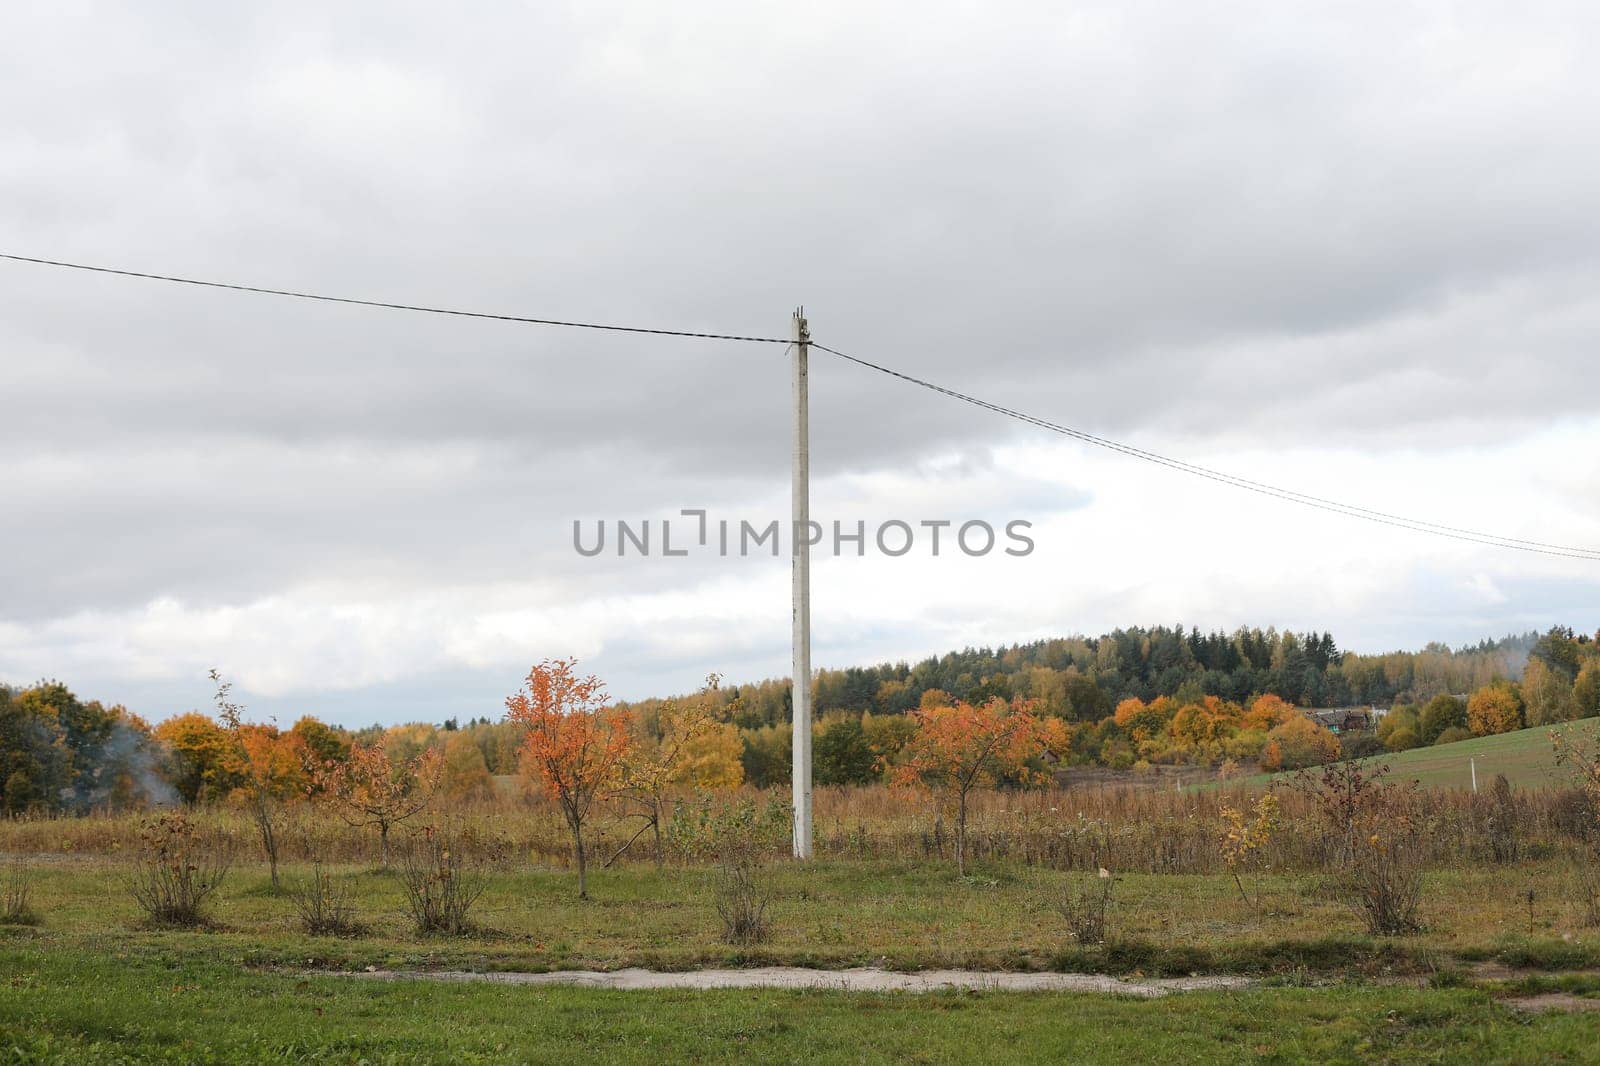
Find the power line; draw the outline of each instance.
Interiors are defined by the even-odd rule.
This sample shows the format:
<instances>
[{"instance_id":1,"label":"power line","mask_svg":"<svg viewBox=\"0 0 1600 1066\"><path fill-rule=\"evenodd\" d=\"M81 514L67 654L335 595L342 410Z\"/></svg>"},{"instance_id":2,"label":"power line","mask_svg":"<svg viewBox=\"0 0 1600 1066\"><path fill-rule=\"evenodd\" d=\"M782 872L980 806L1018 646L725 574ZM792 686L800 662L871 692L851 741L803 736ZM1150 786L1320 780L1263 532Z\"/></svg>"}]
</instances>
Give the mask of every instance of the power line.
<instances>
[{"instance_id":1,"label":"power line","mask_svg":"<svg viewBox=\"0 0 1600 1066\"><path fill-rule=\"evenodd\" d=\"M0 259L105 274L188 285L333 303L470 318L572 328L651 335L757 343L788 344L790 339L653 328L542 318L416 305L269 288L134 271L100 266L0 253Z\"/></svg>"},{"instance_id":2,"label":"power line","mask_svg":"<svg viewBox=\"0 0 1600 1066\"><path fill-rule=\"evenodd\" d=\"M1393 514L1304 493L1226 473L1099 436L1008 408L812 341L815 348L864 367L978 407L1101 448L1248 491L1334 513L1386 525L1472 543L1546 555L1600 561L1600 550L1515 538ZM0 253L1 260L201 287L375 308L529 324L660 336L790 345L792 339L632 326L471 311L261 287Z\"/></svg>"},{"instance_id":3,"label":"power line","mask_svg":"<svg viewBox=\"0 0 1600 1066\"><path fill-rule=\"evenodd\" d=\"M1306 506L1390 526L1468 542L1540 554L1600 561L1600 550L1514 538L1471 529L1440 524L1349 504L1240 477L1129 445L995 404L815 342L811 346L856 364L949 397L1091 445L1224 484Z\"/></svg>"}]
</instances>

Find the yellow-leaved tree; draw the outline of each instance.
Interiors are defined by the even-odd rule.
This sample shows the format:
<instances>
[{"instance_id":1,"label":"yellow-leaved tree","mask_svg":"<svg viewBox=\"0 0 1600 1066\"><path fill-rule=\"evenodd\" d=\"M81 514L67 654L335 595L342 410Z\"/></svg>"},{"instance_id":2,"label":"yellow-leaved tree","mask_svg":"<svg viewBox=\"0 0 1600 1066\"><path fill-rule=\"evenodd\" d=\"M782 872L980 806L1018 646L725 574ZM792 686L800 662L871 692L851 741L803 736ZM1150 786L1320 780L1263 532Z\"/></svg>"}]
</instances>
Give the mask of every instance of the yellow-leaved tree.
<instances>
[{"instance_id":1,"label":"yellow-leaved tree","mask_svg":"<svg viewBox=\"0 0 1600 1066\"><path fill-rule=\"evenodd\" d=\"M495 796L494 782L481 749L473 737L465 733L450 732L444 745L441 789L446 800L453 806L467 805L491 801Z\"/></svg>"},{"instance_id":2,"label":"yellow-leaved tree","mask_svg":"<svg viewBox=\"0 0 1600 1066\"><path fill-rule=\"evenodd\" d=\"M657 716L660 737L651 737L633 745L621 756L616 797L641 823L637 832L607 862L607 866L647 832L653 833L653 856L658 869L664 864L663 824L670 788L683 784L708 788L736 787L743 781L742 744L736 727L719 720L716 695L720 685L720 675L710 674L702 691L690 699L665 701ZM733 700L726 713L737 713L738 699Z\"/></svg>"},{"instance_id":3,"label":"yellow-leaved tree","mask_svg":"<svg viewBox=\"0 0 1600 1066\"><path fill-rule=\"evenodd\" d=\"M1524 708L1518 686L1508 681L1498 680L1474 691L1468 699L1467 712L1469 727L1475 735L1482 736L1508 732L1522 728L1524 724Z\"/></svg>"}]
</instances>

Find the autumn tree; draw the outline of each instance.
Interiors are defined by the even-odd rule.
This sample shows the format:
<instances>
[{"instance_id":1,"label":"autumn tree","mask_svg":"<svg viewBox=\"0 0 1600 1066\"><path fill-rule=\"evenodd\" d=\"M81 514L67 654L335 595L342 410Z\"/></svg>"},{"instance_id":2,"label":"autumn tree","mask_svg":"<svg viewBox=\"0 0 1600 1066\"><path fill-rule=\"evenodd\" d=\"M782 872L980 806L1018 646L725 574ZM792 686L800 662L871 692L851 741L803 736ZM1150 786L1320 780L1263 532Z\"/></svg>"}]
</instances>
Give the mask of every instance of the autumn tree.
<instances>
[{"instance_id":1,"label":"autumn tree","mask_svg":"<svg viewBox=\"0 0 1600 1066\"><path fill-rule=\"evenodd\" d=\"M305 795L307 778L304 750L295 734L282 732L270 724L242 723L229 729L234 735L234 747L230 762L234 776L240 783L231 796L243 804L257 827L269 865L272 885L278 888L279 832L284 807L289 801Z\"/></svg>"},{"instance_id":2,"label":"autumn tree","mask_svg":"<svg viewBox=\"0 0 1600 1066\"><path fill-rule=\"evenodd\" d=\"M1164 731L1176 712L1176 707L1170 699L1162 697L1148 704L1134 696L1118 703L1113 714L1114 722L1135 742L1149 739Z\"/></svg>"},{"instance_id":3,"label":"autumn tree","mask_svg":"<svg viewBox=\"0 0 1600 1066\"><path fill-rule=\"evenodd\" d=\"M530 670L523 689L506 700L508 720L518 723L525 732L521 758L527 770L538 777L547 795L559 804L573 837L579 880L579 898L587 900L587 855L583 829L597 800L618 783L624 758L630 749L632 737L626 712L607 706L603 684L593 675L580 678L574 673L575 659L544 660Z\"/></svg>"},{"instance_id":4,"label":"autumn tree","mask_svg":"<svg viewBox=\"0 0 1600 1066\"><path fill-rule=\"evenodd\" d=\"M0 685L0 811L14 815L34 809L48 809L57 802L72 781L72 752L67 744L57 711L44 701L31 698L32 692L15 693Z\"/></svg>"},{"instance_id":5,"label":"autumn tree","mask_svg":"<svg viewBox=\"0 0 1600 1066\"><path fill-rule=\"evenodd\" d=\"M1243 874L1268 844L1279 826L1277 797L1271 791L1260 795L1251 811L1247 812L1224 802L1219 811L1222 819L1221 853L1225 864L1247 906L1259 907L1261 895L1258 886L1254 901L1246 889Z\"/></svg>"},{"instance_id":6,"label":"autumn tree","mask_svg":"<svg viewBox=\"0 0 1600 1066\"><path fill-rule=\"evenodd\" d=\"M1217 751L1221 741L1237 732L1243 712L1237 704L1221 700L1215 696L1205 696L1199 701L1182 706L1174 715L1169 726L1171 738L1175 744L1202 754L1211 754Z\"/></svg>"},{"instance_id":7,"label":"autumn tree","mask_svg":"<svg viewBox=\"0 0 1600 1066\"><path fill-rule=\"evenodd\" d=\"M1271 693L1258 696L1250 704L1241 722L1241 728L1248 730L1257 730L1268 732L1298 713L1296 707Z\"/></svg>"},{"instance_id":8,"label":"autumn tree","mask_svg":"<svg viewBox=\"0 0 1600 1066\"><path fill-rule=\"evenodd\" d=\"M632 743L619 759L616 797L641 823L637 832L607 862L608 866L646 832L653 833L653 857L658 870L664 863L663 829L668 793L673 785L683 784L708 788L736 787L743 780L742 745L736 727L719 721L719 713L737 716L740 704L736 696L722 713L716 709L721 676L711 673L699 695L685 700L666 700L655 714L659 736Z\"/></svg>"},{"instance_id":9,"label":"autumn tree","mask_svg":"<svg viewBox=\"0 0 1600 1066\"><path fill-rule=\"evenodd\" d=\"M746 780L759 788L789 785L791 778L792 754L792 726L785 722L744 731L741 735L742 751L741 762Z\"/></svg>"},{"instance_id":10,"label":"autumn tree","mask_svg":"<svg viewBox=\"0 0 1600 1066\"><path fill-rule=\"evenodd\" d=\"M320 790L334 802L346 822L356 828L376 827L379 831L381 863L386 869L389 864L389 838L392 829L425 810L431 803L440 783L443 759L439 750L433 747L422 748L408 757L390 753L388 736L375 744L353 744L345 761L324 766L319 775Z\"/></svg>"},{"instance_id":11,"label":"autumn tree","mask_svg":"<svg viewBox=\"0 0 1600 1066\"><path fill-rule=\"evenodd\" d=\"M1260 763L1264 770L1296 769L1332 762L1340 757L1340 748L1337 738L1328 730L1302 713L1296 713L1268 732Z\"/></svg>"},{"instance_id":12,"label":"autumn tree","mask_svg":"<svg viewBox=\"0 0 1600 1066\"><path fill-rule=\"evenodd\" d=\"M480 748L471 736L459 732L449 733L443 750L442 793L452 806L492 800L495 794L493 779Z\"/></svg>"},{"instance_id":13,"label":"autumn tree","mask_svg":"<svg viewBox=\"0 0 1600 1066\"><path fill-rule=\"evenodd\" d=\"M974 788L992 786L1004 776L1028 782L1036 776L1029 764L1046 752L1051 733L1023 702L1011 704L997 698L979 707L960 701L951 706L928 706L916 712L919 728L906 747L904 763L894 770L894 782L901 787L927 788L942 796L956 810L956 857L959 874L966 874L966 836L969 795Z\"/></svg>"},{"instance_id":14,"label":"autumn tree","mask_svg":"<svg viewBox=\"0 0 1600 1066\"><path fill-rule=\"evenodd\" d=\"M743 742L739 730L730 723L717 722L703 732L686 746L683 768L675 779L678 783L700 789L722 790L738 788L744 781Z\"/></svg>"},{"instance_id":15,"label":"autumn tree","mask_svg":"<svg viewBox=\"0 0 1600 1066\"><path fill-rule=\"evenodd\" d=\"M278 866L280 849L279 830L283 803L305 791L305 768L304 750L297 735L282 733L273 725L246 723L243 719L243 708L231 700L231 683L224 680L215 668L208 674L216 687L214 698L218 719L226 733L229 745L225 756L230 775L237 783L234 794L248 810L260 836L264 853L269 863L271 883L274 889L279 888Z\"/></svg>"},{"instance_id":16,"label":"autumn tree","mask_svg":"<svg viewBox=\"0 0 1600 1066\"><path fill-rule=\"evenodd\" d=\"M349 754L351 742L345 730L328 725L313 717L303 716L294 723L290 732L299 738L298 742L304 748L309 766L316 768L343 761ZM317 775L313 773L307 786L314 790L320 787Z\"/></svg>"},{"instance_id":17,"label":"autumn tree","mask_svg":"<svg viewBox=\"0 0 1600 1066\"><path fill-rule=\"evenodd\" d=\"M1518 687L1514 683L1499 680L1473 691L1467 703L1467 714L1468 724L1474 735L1483 736L1508 732L1522 728L1524 723L1524 708Z\"/></svg>"},{"instance_id":18,"label":"autumn tree","mask_svg":"<svg viewBox=\"0 0 1600 1066\"><path fill-rule=\"evenodd\" d=\"M102 804L121 810L139 808L154 804L170 804L176 800L176 793L159 773L159 745L148 722L122 707L115 707L116 720L110 741L102 751L99 765L94 772L94 786L88 797L94 805ZM84 784L81 775L77 784Z\"/></svg>"},{"instance_id":19,"label":"autumn tree","mask_svg":"<svg viewBox=\"0 0 1600 1066\"><path fill-rule=\"evenodd\" d=\"M236 783L233 775L237 765L231 756L231 744L228 732L210 716L197 712L189 712L165 720L156 727L153 735L170 753L170 765L167 774L183 802L191 804L231 792Z\"/></svg>"},{"instance_id":20,"label":"autumn tree","mask_svg":"<svg viewBox=\"0 0 1600 1066\"><path fill-rule=\"evenodd\" d=\"M1600 715L1600 656L1591 655L1577 673L1574 686L1575 718L1586 718Z\"/></svg>"},{"instance_id":21,"label":"autumn tree","mask_svg":"<svg viewBox=\"0 0 1600 1066\"><path fill-rule=\"evenodd\" d=\"M875 777L881 778L887 769L898 762L901 754L916 732L916 719L910 713L900 713L876 715L870 713L863 716L861 722L862 731L874 758Z\"/></svg>"},{"instance_id":22,"label":"autumn tree","mask_svg":"<svg viewBox=\"0 0 1600 1066\"><path fill-rule=\"evenodd\" d=\"M106 706L95 700L81 700L61 682L42 681L26 689L16 690L0 685L0 812L13 814L31 810L86 812L100 807L127 807L162 798L167 786L154 773L158 748L146 723L120 706Z\"/></svg>"},{"instance_id":23,"label":"autumn tree","mask_svg":"<svg viewBox=\"0 0 1600 1066\"><path fill-rule=\"evenodd\" d=\"M1531 657L1526 665L1521 684L1527 722L1531 725L1547 725L1560 723L1576 718L1578 709L1574 689L1574 676L1565 672L1562 663L1551 664L1542 658Z\"/></svg>"}]
</instances>

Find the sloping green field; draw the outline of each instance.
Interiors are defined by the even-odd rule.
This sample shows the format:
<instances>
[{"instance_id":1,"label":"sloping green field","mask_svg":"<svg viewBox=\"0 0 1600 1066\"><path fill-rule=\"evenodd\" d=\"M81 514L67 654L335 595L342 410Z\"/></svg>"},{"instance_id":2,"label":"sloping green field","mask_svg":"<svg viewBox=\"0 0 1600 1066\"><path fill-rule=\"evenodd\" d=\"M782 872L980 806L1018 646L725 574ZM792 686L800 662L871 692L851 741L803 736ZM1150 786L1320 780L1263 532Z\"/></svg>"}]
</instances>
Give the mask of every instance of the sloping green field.
<instances>
[{"instance_id":1,"label":"sloping green field","mask_svg":"<svg viewBox=\"0 0 1600 1066\"><path fill-rule=\"evenodd\" d=\"M1514 786L1529 788L1563 786L1573 783L1567 772L1555 766L1549 728L1541 726L1493 736L1483 737L1381 756L1390 766L1394 780L1413 779L1426 788L1471 788L1474 763L1479 790L1486 789L1497 774L1504 774ZM1592 739L1600 739L1600 719L1588 719L1564 727ZM1286 776L1263 774L1241 780L1247 784L1263 784Z\"/></svg>"}]
</instances>

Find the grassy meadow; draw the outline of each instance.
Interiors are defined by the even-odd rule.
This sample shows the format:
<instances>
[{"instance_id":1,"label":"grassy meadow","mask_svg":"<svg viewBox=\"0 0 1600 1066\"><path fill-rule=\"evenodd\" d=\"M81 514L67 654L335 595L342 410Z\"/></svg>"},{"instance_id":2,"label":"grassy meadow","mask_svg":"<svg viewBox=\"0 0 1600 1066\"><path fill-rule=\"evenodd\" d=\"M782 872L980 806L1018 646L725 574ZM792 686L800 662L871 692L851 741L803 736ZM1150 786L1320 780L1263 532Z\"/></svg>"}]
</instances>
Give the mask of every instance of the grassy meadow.
<instances>
[{"instance_id":1,"label":"grassy meadow","mask_svg":"<svg viewBox=\"0 0 1600 1066\"><path fill-rule=\"evenodd\" d=\"M13 1062L309 1062L690 1061L969 1062L977 1033L990 1060L1121 1062L1136 1054L1193 1062L1585 1062L1593 1020L1580 1014L1521 1014L1505 1000L1544 979L1588 995L1598 988L1563 975L1600 966L1600 934L1583 926L1560 863L1432 873L1427 883L1427 929L1416 937L1375 937L1311 874L1261 877L1261 906L1246 905L1224 875L1125 875L1117 881L1105 945L1074 944L1055 907L1060 891L1086 875L997 863L960 878L947 865L827 859L804 868L781 862L766 872L774 897L772 938L758 948L734 948L720 940L710 869L634 866L597 873L591 902L578 902L568 870L538 869L494 873L469 936L418 936L410 926L394 876L366 865L336 868L367 928L358 937L311 937L300 931L290 899L272 889L263 866L242 865L227 878L205 927L188 931L150 927L126 895L127 863L100 858L60 857L35 864L38 925L0 926L0 1053ZM766 991L647 992L371 981L339 975L350 970L664 968L769 964L1088 970L1146 976L1215 972L1255 974L1257 986L1241 991L1184 993L1151 1002L1104 995L999 992L910 994ZM288 884L310 875L296 863L282 871ZM1532 911L1518 890L1535 889Z\"/></svg>"},{"instance_id":2,"label":"grassy meadow","mask_svg":"<svg viewBox=\"0 0 1600 1066\"><path fill-rule=\"evenodd\" d=\"M5 884L27 883L28 916L0 928L0 1062L794 1061L970 1061L979 1034L988 1060L1122 1062L1135 1055L1194 1062L1590 1062L1592 1015L1519 1007L1530 994L1580 1008L1600 1004L1600 934L1584 875L1592 813L1576 790L1551 786L1492 796L1446 788L1423 791L1403 812L1421 881L1416 927L1406 935L1376 935L1351 897L1323 806L1300 790L1277 788L1274 824L1239 863L1229 862L1229 818L1260 803L1262 791L1236 782L1212 791L1118 786L974 793L966 875L954 868L949 814L919 794L880 787L818 789L818 859L803 865L789 861L782 795L746 789L711 798L688 791L676 798L659 869L635 821L607 810L593 824L590 900L580 900L561 818L546 800L506 790L492 802L425 813L395 831L394 866L382 867L376 834L303 802L277 812L281 886L273 887L254 823L237 807L192 810L197 837L234 858L198 925L155 924L129 892L146 861L148 814L18 818L0 822ZM1096 993L947 992L924 994L765 990L639 991L363 980L352 972L686 969L759 965L1092 972L1131 978L1223 973L1252 979L1245 990L1184 992L1149 1001ZM423 824L453 833L472 860L461 870L482 888L457 935L419 932L399 872ZM730 943L718 902L727 877L715 844L731 832L752 846L751 877L767 905L765 934L753 943ZM344 936L310 935L303 926L295 896L321 869L360 927ZM1108 891L1103 932L1082 936L1070 904Z\"/></svg>"},{"instance_id":3,"label":"grassy meadow","mask_svg":"<svg viewBox=\"0 0 1600 1066\"><path fill-rule=\"evenodd\" d=\"M0 942L0 1055L10 1062L75 1064L290 1062L367 1063L764 1062L878 1063L1040 1062L1345 1063L1579 1063L1593 1060L1593 1018L1573 1013L1518 1014L1483 989L1339 984L1320 986L1287 983L1229 993L1190 993L1150 1002L1111 996L1016 993L894 994L762 991L638 992L376 982L257 969L172 947L123 954L12 941Z\"/></svg>"},{"instance_id":4,"label":"grassy meadow","mask_svg":"<svg viewBox=\"0 0 1600 1066\"><path fill-rule=\"evenodd\" d=\"M1261 875L1249 879L1250 904L1226 875L1127 874L1115 878L1105 944L1075 943L1057 907L1065 890L1090 884L1093 877L1011 865L985 865L960 878L946 865L839 860L774 864L760 875L771 896L771 934L758 946L725 944L714 904L716 870L634 867L591 874L591 900L577 900L574 879L566 870L519 870L491 874L467 935L419 937L412 928L397 877L369 866L334 868L365 928L360 936L322 937L302 933L291 898L272 888L264 867L252 865L233 870L208 910L209 923L193 931L151 927L129 896L123 864L75 857L37 865L32 893L39 924L8 927L10 943L93 945L108 952L135 954L168 948L257 968L308 970L409 969L522 970L652 968L677 970L726 965L881 966L896 969L1066 970L1159 976L1206 972L1340 976L1392 972L1424 976L1490 958L1552 967L1600 966L1600 930L1588 928L1566 864L1552 860L1502 868L1434 870L1426 880L1423 932L1410 937L1373 937L1364 932L1359 915L1315 874ZM286 885L303 882L311 871L295 863L282 871Z\"/></svg>"}]
</instances>

